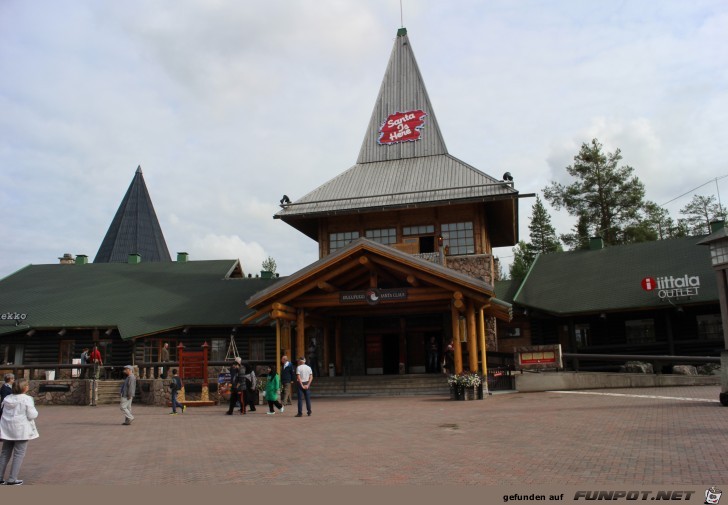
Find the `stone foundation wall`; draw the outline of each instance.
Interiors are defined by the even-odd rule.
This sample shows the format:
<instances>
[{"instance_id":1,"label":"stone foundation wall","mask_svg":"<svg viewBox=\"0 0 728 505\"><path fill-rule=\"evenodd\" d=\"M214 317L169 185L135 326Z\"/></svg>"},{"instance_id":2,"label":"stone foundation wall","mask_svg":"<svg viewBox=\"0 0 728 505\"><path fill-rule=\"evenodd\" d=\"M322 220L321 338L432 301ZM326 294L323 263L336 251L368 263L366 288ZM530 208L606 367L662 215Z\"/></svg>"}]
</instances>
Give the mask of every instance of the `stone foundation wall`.
<instances>
[{"instance_id":1,"label":"stone foundation wall","mask_svg":"<svg viewBox=\"0 0 728 505\"><path fill-rule=\"evenodd\" d=\"M52 381L40 380L33 380L29 381L29 389L28 394L33 397L36 405L90 405L91 401L91 380L82 379L71 379L67 380L56 380ZM67 391L48 391L40 392L40 386L45 384L52 386L59 386L68 385L70 389Z\"/></svg>"},{"instance_id":2,"label":"stone foundation wall","mask_svg":"<svg viewBox=\"0 0 728 505\"><path fill-rule=\"evenodd\" d=\"M137 387L140 391L141 397L141 402L148 405L162 406L166 406L171 403L171 395L169 387L169 379L139 379L137 382ZM192 392L184 391L184 401L201 401L202 392ZM219 392L210 390L208 396L210 401L219 402ZM182 402L182 397L178 399Z\"/></svg>"}]
</instances>

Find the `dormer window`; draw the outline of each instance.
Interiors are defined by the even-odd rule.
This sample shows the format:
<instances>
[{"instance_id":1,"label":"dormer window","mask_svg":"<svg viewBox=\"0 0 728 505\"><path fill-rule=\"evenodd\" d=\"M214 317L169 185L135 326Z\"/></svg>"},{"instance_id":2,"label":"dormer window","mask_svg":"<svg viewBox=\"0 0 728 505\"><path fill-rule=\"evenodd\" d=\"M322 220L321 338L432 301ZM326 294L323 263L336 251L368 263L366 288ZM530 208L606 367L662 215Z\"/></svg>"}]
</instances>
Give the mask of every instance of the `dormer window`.
<instances>
[{"instance_id":1,"label":"dormer window","mask_svg":"<svg viewBox=\"0 0 728 505\"><path fill-rule=\"evenodd\" d=\"M366 230L365 234L366 238L384 245L391 245L397 243L397 237L396 228L387 228L383 229L376 229Z\"/></svg>"},{"instance_id":2,"label":"dormer window","mask_svg":"<svg viewBox=\"0 0 728 505\"><path fill-rule=\"evenodd\" d=\"M337 250L342 248L354 240L359 238L359 231L350 231L348 232L344 232L330 233L329 240L329 252L332 253Z\"/></svg>"}]
</instances>

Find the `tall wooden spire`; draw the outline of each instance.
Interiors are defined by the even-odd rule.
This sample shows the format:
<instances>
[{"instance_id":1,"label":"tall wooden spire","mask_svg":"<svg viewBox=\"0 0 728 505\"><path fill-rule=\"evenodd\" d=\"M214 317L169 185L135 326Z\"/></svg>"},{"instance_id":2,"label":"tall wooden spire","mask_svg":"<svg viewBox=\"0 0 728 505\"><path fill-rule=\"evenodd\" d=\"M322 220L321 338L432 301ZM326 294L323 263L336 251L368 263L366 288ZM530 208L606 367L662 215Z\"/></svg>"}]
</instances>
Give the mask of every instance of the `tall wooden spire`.
<instances>
[{"instance_id":1,"label":"tall wooden spire","mask_svg":"<svg viewBox=\"0 0 728 505\"><path fill-rule=\"evenodd\" d=\"M95 257L94 263L114 263L127 262L129 254L140 254L143 262L151 262L172 261L148 191L142 173L141 167L139 166Z\"/></svg>"}]
</instances>

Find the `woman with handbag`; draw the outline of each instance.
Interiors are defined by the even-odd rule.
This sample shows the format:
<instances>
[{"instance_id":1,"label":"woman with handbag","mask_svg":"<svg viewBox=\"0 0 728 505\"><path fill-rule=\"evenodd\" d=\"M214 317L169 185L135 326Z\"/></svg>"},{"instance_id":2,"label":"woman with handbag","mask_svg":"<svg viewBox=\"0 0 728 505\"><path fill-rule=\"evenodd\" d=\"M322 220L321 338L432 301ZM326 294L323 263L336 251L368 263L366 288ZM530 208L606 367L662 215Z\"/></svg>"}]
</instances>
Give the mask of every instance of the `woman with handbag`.
<instances>
[{"instance_id":1,"label":"woman with handbag","mask_svg":"<svg viewBox=\"0 0 728 505\"><path fill-rule=\"evenodd\" d=\"M38 412L35 407L33 398L27 395L29 384L27 378L20 378L13 384L12 393L3 400L3 414L0 420L0 438L4 441L0 455L0 484L9 485L22 485L23 481L17 478L27 447L28 441L39 437L35 424L35 420L38 416ZM4 481L5 471L12 457L12 463L8 479Z\"/></svg>"}]
</instances>

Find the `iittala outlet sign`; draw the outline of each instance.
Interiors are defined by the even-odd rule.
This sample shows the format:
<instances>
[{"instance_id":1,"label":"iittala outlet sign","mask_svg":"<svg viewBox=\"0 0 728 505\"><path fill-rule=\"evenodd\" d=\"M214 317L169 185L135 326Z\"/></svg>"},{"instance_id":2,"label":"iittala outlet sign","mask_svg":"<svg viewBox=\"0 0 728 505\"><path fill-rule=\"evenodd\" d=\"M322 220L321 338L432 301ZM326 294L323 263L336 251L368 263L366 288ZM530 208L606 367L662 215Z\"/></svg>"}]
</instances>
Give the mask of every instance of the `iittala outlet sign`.
<instances>
[{"instance_id":1,"label":"iittala outlet sign","mask_svg":"<svg viewBox=\"0 0 728 505\"><path fill-rule=\"evenodd\" d=\"M699 294L700 282L699 276L686 274L681 276L644 277L641 282L642 288L646 291L655 291L660 299L666 299L695 296Z\"/></svg>"},{"instance_id":2,"label":"iittala outlet sign","mask_svg":"<svg viewBox=\"0 0 728 505\"><path fill-rule=\"evenodd\" d=\"M390 145L398 143L419 140L421 135L421 130L424 125L425 112L421 110L414 110L405 112L398 112L389 115L380 127L378 142L381 145Z\"/></svg>"}]
</instances>

